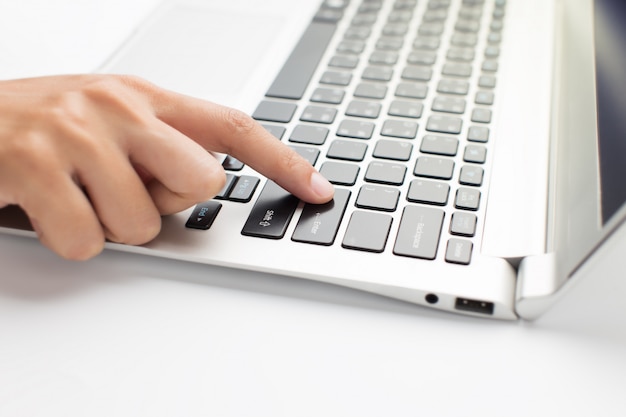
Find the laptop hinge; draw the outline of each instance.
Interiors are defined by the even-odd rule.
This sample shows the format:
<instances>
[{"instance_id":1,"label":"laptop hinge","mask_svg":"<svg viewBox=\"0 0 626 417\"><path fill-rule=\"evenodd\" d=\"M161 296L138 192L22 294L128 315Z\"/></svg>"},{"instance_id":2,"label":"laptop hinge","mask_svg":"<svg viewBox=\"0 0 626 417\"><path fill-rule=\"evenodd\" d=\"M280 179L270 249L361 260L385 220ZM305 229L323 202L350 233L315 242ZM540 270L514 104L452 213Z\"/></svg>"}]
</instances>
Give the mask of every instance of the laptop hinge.
<instances>
[{"instance_id":1,"label":"laptop hinge","mask_svg":"<svg viewBox=\"0 0 626 417\"><path fill-rule=\"evenodd\" d=\"M557 265L555 252L545 254L529 256L522 260L519 267L516 294L516 311L519 316L525 319L532 320L538 317L549 308L553 301L555 294L561 285L557 272Z\"/></svg>"}]
</instances>

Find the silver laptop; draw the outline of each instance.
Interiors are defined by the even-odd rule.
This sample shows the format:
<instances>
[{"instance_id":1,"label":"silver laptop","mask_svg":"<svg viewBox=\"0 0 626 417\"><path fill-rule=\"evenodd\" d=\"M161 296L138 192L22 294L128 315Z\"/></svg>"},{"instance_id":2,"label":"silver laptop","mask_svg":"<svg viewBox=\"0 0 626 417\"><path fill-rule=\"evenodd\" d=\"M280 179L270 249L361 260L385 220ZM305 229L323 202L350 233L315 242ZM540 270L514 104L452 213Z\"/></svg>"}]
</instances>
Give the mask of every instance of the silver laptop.
<instances>
[{"instance_id":1,"label":"silver laptop","mask_svg":"<svg viewBox=\"0 0 626 417\"><path fill-rule=\"evenodd\" d=\"M227 2L182 0L163 3L97 71L136 74L173 90L240 108L254 116L271 133L304 156L337 186L334 202L319 206L305 205L237 160L223 154L229 184L212 200L163 219L163 231L152 243L138 247L107 243L109 249L310 279L375 293L442 310L483 317L509 319L537 317L615 241L626 238L623 152L626 144L624 73L626 54L621 44L626 35L626 7L621 0L341 0L273 1L236 0ZM24 217L13 207L0 211L1 232L33 236Z\"/></svg>"}]
</instances>

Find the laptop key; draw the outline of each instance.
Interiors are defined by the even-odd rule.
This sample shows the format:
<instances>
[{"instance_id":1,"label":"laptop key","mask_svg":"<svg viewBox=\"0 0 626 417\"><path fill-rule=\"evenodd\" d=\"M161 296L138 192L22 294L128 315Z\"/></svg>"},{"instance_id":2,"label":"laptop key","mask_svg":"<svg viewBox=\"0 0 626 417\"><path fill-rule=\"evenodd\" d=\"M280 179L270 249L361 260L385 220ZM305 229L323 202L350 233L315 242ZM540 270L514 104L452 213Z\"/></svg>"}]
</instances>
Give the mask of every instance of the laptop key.
<instances>
[{"instance_id":1,"label":"laptop key","mask_svg":"<svg viewBox=\"0 0 626 417\"><path fill-rule=\"evenodd\" d=\"M337 136L348 137L362 139L369 139L372 137L375 125L370 122L364 122L353 120L345 120L340 123L337 132Z\"/></svg>"},{"instance_id":2,"label":"laptop key","mask_svg":"<svg viewBox=\"0 0 626 417\"><path fill-rule=\"evenodd\" d=\"M326 71L322 76L320 80L321 84L333 85L342 86L346 86L350 84L353 75L349 72L331 71Z\"/></svg>"},{"instance_id":3,"label":"laptop key","mask_svg":"<svg viewBox=\"0 0 626 417\"><path fill-rule=\"evenodd\" d=\"M414 176L451 180L454 170L454 161L451 159L420 156L417 160L414 170Z\"/></svg>"},{"instance_id":4,"label":"laptop key","mask_svg":"<svg viewBox=\"0 0 626 417\"><path fill-rule=\"evenodd\" d=\"M457 134L461 132L463 122L461 118L456 117L433 115L429 117L426 127L426 130L435 132L444 133Z\"/></svg>"},{"instance_id":5,"label":"laptop key","mask_svg":"<svg viewBox=\"0 0 626 417\"><path fill-rule=\"evenodd\" d=\"M481 164L486 162L486 154L487 150L485 146L471 145L467 145L464 153L463 160L466 162L480 163Z\"/></svg>"},{"instance_id":6,"label":"laptop key","mask_svg":"<svg viewBox=\"0 0 626 417\"><path fill-rule=\"evenodd\" d=\"M404 181L407 168L401 164L374 161L369 164L365 176L366 181L370 182L394 185L402 185Z\"/></svg>"},{"instance_id":7,"label":"laptop key","mask_svg":"<svg viewBox=\"0 0 626 417\"><path fill-rule=\"evenodd\" d=\"M275 101L264 100L260 102L253 114L252 117L257 120L274 122L287 123L292 119L297 107L295 104Z\"/></svg>"},{"instance_id":8,"label":"laptop key","mask_svg":"<svg viewBox=\"0 0 626 417\"><path fill-rule=\"evenodd\" d=\"M393 219L390 215L379 213L360 211L355 211L351 216L342 244L344 248L380 253L384 251Z\"/></svg>"},{"instance_id":9,"label":"laptop key","mask_svg":"<svg viewBox=\"0 0 626 417\"><path fill-rule=\"evenodd\" d=\"M317 123L328 124L332 124L338 111L334 108L320 106L308 105L304 110L300 118L301 121L305 121Z\"/></svg>"},{"instance_id":10,"label":"laptop key","mask_svg":"<svg viewBox=\"0 0 626 417\"><path fill-rule=\"evenodd\" d=\"M259 178L246 175L242 175L244 176L239 177L237 181L234 185L228 197L228 200L238 202L246 203L250 201L260 181Z\"/></svg>"},{"instance_id":11,"label":"laptop key","mask_svg":"<svg viewBox=\"0 0 626 417\"><path fill-rule=\"evenodd\" d=\"M431 260L435 259L440 238L444 216L444 211L440 209L414 205L410 205L404 208L398 233L394 247L393 253L397 255Z\"/></svg>"},{"instance_id":12,"label":"laptop key","mask_svg":"<svg viewBox=\"0 0 626 417\"><path fill-rule=\"evenodd\" d=\"M388 115L401 117L414 118L420 118L422 114L424 106L423 103L415 101L399 100L395 100L391 102L388 112Z\"/></svg>"},{"instance_id":13,"label":"laptop key","mask_svg":"<svg viewBox=\"0 0 626 417\"><path fill-rule=\"evenodd\" d=\"M481 195L479 190L474 188L459 188L457 191L455 201L455 207L459 209L463 209L467 210L474 211L478 210L480 202Z\"/></svg>"},{"instance_id":14,"label":"laptop key","mask_svg":"<svg viewBox=\"0 0 626 417\"><path fill-rule=\"evenodd\" d=\"M394 137L408 139L413 139L417 136L418 124L414 122L410 121L386 120L383 125L381 131L382 136Z\"/></svg>"},{"instance_id":15,"label":"laptop key","mask_svg":"<svg viewBox=\"0 0 626 417\"><path fill-rule=\"evenodd\" d=\"M464 239L458 239L450 239L448 242L445 258L446 262L467 265L470 263L473 246L472 242L468 240Z\"/></svg>"},{"instance_id":16,"label":"laptop key","mask_svg":"<svg viewBox=\"0 0 626 417\"><path fill-rule=\"evenodd\" d=\"M257 237L275 239L281 239L284 235L288 226L299 203L299 199L289 193L272 181L268 180L265 185L253 207L241 232L243 235Z\"/></svg>"},{"instance_id":17,"label":"laptop key","mask_svg":"<svg viewBox=\"0 0 626 417\"><path fill-rule=\"evenodd\" d=\"M327 153L328 158L352 161L361 161L364 159L367 149L367 144L361 141L342 140L338 139L332 142Z\"/></svg>"},{"instance_id":18,"label":"laptop key","mask_svg":"<svg viewBox=\"0 0 626 417\"><path fill-rule=\"evenodd\" d=\"M312 21L309 25L302 36L267 92L266 96L270 97L290 99L301 99L323 55L335 32L337 25L332 23Z\"/></svg>"},{"instance_id":19,"label":"laptop key","mask_svg":"<svg viewBox=\"0 0 626 417\"><path fill-rule=\"evenodd\" d=\"M380 113L382 105L377 102L373 102L358 100L354 100L350 102L346 110L345 114L349 116L368 118L374 119L378 117Z\"/></svg>"},{"instance_id":20,"label":"laptop key","mask_svg":"<svg viewBox=\"0 0 626 417\"><path fill-rule=\"evenodd\" d=\"M329 129L320 126L302 125L297 125L294 129L290 136L289 141L291 142L309 144L318 145L322 145L325 141L329 133Z\"/></svg>"},{"instance_id":21,"label":"laptop key","mask_svg":"<svg viewBox=\"0 0 626 417\"><path fill-rule=\"evenodd\" d=\"M340 104L343 100L345 93L342 89L326 88L317 88L313 93L311 99L312 102L316 102L330 104Z\"/></svg>"},{"instance_id":22,"label":"laptop key","mask_svg":"<svg viewBox=\"0 0 626 417\"><path fill-rule=\"evenodd\" d=\"M405 80L414 81L430 81L432 77L433 71L430 67L422 66L409 65L402 71L401 78Z\"/></svg>"},{"instance_id":23,"label":"laptop key","mask_svg":"<svg viewBox=\"0 0 626 417\"><path fill-rule=\"evenodd\" d=\"M476 186L480 186L482 183L484 175L484 171L481 167L473 165L466 165L461 167L459 179L460 184L467 185Z\"/></svg>"},{"instance_id":24,"label":"laptop key","mask_svg":"<svg viewBox=\"0 0 626 417\"><path fill-rule=\"evenodd\" d=\"M336 189L334 197L330 202L321 205L307 204L305 205L292 237L292 241L315 244L326 245L332 245L335 239L349 200L351 192L344 189Z\"/></svg>"},{"instance_id":25,"label":"laptop key","mask_svg":"<svg viewBox=\"0 0 626 417\"><path fill-rule=\"evenodd\" d=\"M443 206L447 204L450 187L447 183L436 181L431 181L416 179L411 182L407 196L407 200L413 202L423 203Z\"/></svg>"},{"instance_id":26,"label":"laptop key","mask_svg":"<svg viewBox=\"0 0 626 417\"><path fill-rule=\"evenodd\" d=\"M420 151L424 153L443 155L450 156L455 156L457 152L459 142L457 138L449 136L429 135L425 135L422 140Z\"/></svg>"},{"instance_id":27,"label":"laptop key","mask_svg":"<svg viewBox=\"0 0 626 417\"><path fill-rule=\"evenodd\" d=\"M395 97L401 97L417 99L423 99L427 96L428 90L428 85L424 84L409 82L402 82L397 85L395 92Z\"/></svg>"},{"instance_id":28,"label":"laptop key","mask_svg":"<svg viewBox=\"0 0 626 417\"><path fill-rule=\"evenodd\" d=\"M355 184L360 169L358 165L354 164L326 161L321 165L319 172L330 182L334 184L350 186Z\"/></svg>"},{"instance_id":29,"label":"laptop key","mask_svg":"<svg viewBox=\"0 0 626 417\"><path fill-rule=\"evenodd\" d=\"M389 159L393 160L408 161L411 155L413 146L412 144L404 141L386 140L378 140L376 146L373 152L373 156L376 158Z\"/></svg>"},{"instance_id":30,"label":"laptop key","mask_svg":"<svg viewBox=\"0 0 626 417\"><path fill-rule=\"evenodd\" d=\"M200 203L196 205L185 225L188 228L204 230L208 230L212 225L222 206L221 203L214 201L205 201L207 202Z\"/></svg>"},{"instance_id":31,"label":"laptop key","mask_svg":"<svg viewBox=\"0 0 626 417\"><path fill-rule=\"evenodd\" d=\"M366 184L362 186L359 192L356 202L357 207L391 212L396 210L397 204L399 199L400 191L396 188Z\"/></svg>"},{"instance_id":32,"label":"laptop key","mask_svg":"<svg viewBox=\"0 0 626 417\"><path fill-rule=\"evenodd\" d=\"M450 227L450 233L456 235L466 236L471 237L476 233L477 217L474 213L466 212L460 211L453 213L451 222Z\"/></svg>"},{"instance_id":33,"label":"laptop key","mask_svg":"<svg viewBox=\"0 0 626 417\"><path fill-rule=\"evenodd\" d=\"M245 165L244 164L244 163L229 155L227 155L223 161L222 164L223 169L229 171L239 171L243 169Z\"/></svg>"}]
</instances>

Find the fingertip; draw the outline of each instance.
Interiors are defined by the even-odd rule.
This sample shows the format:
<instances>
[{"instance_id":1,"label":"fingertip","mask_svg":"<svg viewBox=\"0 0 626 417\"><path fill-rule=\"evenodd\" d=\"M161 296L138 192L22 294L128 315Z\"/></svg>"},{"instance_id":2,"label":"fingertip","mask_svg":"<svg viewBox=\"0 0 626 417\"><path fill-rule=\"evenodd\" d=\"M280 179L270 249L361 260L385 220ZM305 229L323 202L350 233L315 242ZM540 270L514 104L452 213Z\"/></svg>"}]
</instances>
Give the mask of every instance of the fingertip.
<instances>
[{"instance_id":1,"label":"fingertip","mask_svg":"<svg viewBox=\"0 0 626 417\"><path fill-rule=\"evenodd\" d=\"M314 171L311 176L310 181L310 186L312 190L316 196L318 200L316 203L324 203L329 201L333 198L334 194L334 186L325 178L318 172Z\"/></svg>"}]
</instances>

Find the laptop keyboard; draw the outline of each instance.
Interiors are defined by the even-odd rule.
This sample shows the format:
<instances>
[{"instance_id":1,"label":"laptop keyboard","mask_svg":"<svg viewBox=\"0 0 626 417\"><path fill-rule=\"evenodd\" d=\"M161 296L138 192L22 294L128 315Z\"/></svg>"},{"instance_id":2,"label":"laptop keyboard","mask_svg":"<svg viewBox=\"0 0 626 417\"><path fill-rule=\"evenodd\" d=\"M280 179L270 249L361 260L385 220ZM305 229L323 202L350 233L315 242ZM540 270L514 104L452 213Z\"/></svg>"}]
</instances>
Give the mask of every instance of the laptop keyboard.
<instances>
[{"instance_id":1,"label":"laptop keyboard","mask_svg":"<svg viewBox=\"0 0 626 417\"><path fill-rule=\"evenodd\" d=\"M239 175L245 165L228 156L222 164L227 173L227 184L214 200L198 205L190 217L186 227L208 229L222 208L221 200L251 205L250 213L240 233L251 238L290 239L297 244L337 245L346 250L377 252L391 251L394 255L470 265L482 221L489 168L489 148L493 142L491 125L505 1L467 0L351 0L325 0L252 116L277 138L287 143L312 164L337 188L334 201L323 205L301 205L299 200L268 179L261 188L262 179L253 175Z\"/></svg>"}]
</instances>

